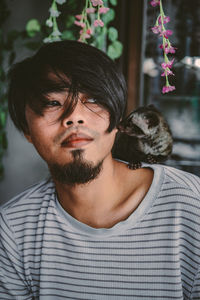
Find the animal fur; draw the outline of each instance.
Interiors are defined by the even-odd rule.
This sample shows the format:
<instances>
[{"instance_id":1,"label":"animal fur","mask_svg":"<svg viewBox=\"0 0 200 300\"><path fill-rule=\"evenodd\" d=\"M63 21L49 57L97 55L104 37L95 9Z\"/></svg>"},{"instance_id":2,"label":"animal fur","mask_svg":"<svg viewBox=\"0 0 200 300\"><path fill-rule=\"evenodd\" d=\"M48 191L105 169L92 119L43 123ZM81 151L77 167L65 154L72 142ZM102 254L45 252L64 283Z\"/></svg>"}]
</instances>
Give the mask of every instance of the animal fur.
<instances>
[{"instance_id":1,"label":"animal fur","mask_svg":"<svg viewBox=\"0 0 200 300\"><path fill-rule=\"evenodd\" d=\"M141 107L130 113L125 119L121 121L118 127L119 131L116 140L112 153L114 158L116 158L130 162L129 163L129 168L134 169L141 167L141 162L154 163L160 163L166 160L172 152L173 142L171 131L165 119L161 112L156 109L153 105Z\"/></svg>"}]
</instances>

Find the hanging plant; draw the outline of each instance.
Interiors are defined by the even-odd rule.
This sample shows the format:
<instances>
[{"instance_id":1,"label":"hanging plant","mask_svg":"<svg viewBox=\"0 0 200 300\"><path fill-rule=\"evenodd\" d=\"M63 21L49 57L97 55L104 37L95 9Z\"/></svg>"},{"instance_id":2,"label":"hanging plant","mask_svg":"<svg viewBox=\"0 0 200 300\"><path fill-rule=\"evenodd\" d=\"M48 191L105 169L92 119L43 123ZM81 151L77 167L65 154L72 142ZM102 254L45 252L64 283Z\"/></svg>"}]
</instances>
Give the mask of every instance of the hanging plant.
<instances>
[{"instance_id":1,"label":"hanging plant","mask_svg":"<svg viewBox=\"0 0 200 300\"><path fill-rule=\"evenodd\" d=\"M85 0L85 6L83 9L81 14L74 16L76 17L75 24L80 27L79 35L79 41L81 42L88 43L94 46L107 53L110 58L115 59L121 56L123 47L120 41L118 41L118 33L117 29L112 26L109 27L109 23L114 20L115 16L115 11L111 8L108 7L108 1L98 0ZM117 5L117 1L109 1L113 5Z\"/></svg>"},{"instance_id":2,"label":"hanging plant","mask_svg":"<svg viewBox=\"0 0 200 300\"><path fill-rule=\"evenodd\" d=\"M163 78L164 76L166 82L162 89L162 93L167 93L172 91L175 90L175 86L170 85L169 80L169 76L174 76L174 74L171 70L174 62L174 58L170 60L168 56L170 54L174 54L177 48L173 47L169 39L169 38L173 33L173 31L169 29L166 29L166 24L170 22L170 17L165 15L162 4L162 0L153 0L149 3L154 7L158 7L159 9L159 14L156 20L156 24L152 28L153 33L158 34L162 39L162 44L159 45L159 48L163 50L164 60L164 61L161 65L163 71L161 75Z\"/></svg>"},{"instance_id":3,"label":"hanging plant","mask_svg":"<svg viewBox=\"0 0 200 300\"><path fill-rule=\"evenodd\" d=\"M115 13L114 9L108 7L108 0L85 0L85 5L81 13L71 17L69 20L67 25L72 25L72 21L79 29L79 37L76 38L76 34L72 34L71 28L67 28L63 33L59 29L58 22L58 18L62 12L58 8L58 4L60 5L64 4L67 0L53 0L50 9L50 16L46 21L46 25L50 28L52 28L52 30L48 37L43 40L45 43L67 39L77 39L81 42L90 44L107 53L112 59L116 59L120 57L122 53L123 48L122 44L118 39L118 33L117 29L112 26L109 27L109 23L115 19ZM117 0L110 0L110 5L117 6Z\"/></svg>"}]
</instances>

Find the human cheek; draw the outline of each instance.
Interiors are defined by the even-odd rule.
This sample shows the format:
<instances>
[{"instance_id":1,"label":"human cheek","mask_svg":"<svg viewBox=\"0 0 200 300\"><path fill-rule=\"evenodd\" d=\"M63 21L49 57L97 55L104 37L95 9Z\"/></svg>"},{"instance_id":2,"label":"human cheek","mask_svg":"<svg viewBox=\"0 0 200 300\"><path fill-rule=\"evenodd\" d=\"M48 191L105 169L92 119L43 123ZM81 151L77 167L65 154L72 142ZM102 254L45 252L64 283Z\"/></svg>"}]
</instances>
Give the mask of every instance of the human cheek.
<instances>
[{"instance_id":1,"label":"human cheek","mask_svg":"<svg viewBox=\"0 0 200 300\"><path fill-rule=\"evenodd\" d=\"M90 125L92 129L96 129L99 133L104 134L106 133L109 126L110 121L110 117L108 112L104 109L101 109L98 113L92 112L91 111L90 118Z\"/></svg>"},{"instance_id":2,"label":"human cheek","mask_svg":"<svg viewBox=\"0 0 200 300\"><path fill-rule=\"evenodd\" d=\"M38 152L45 151L50 152L53 146L53 137L55 133L54 132L54 127L56 126L51 126L51 129L50 127L45 121L44 123L44 119L41 118L40 120L32 119L32 122L29 122L29 131L27 135L25 135L28 141L32 143L34 145Z\"/></svg>"}]
</instances>

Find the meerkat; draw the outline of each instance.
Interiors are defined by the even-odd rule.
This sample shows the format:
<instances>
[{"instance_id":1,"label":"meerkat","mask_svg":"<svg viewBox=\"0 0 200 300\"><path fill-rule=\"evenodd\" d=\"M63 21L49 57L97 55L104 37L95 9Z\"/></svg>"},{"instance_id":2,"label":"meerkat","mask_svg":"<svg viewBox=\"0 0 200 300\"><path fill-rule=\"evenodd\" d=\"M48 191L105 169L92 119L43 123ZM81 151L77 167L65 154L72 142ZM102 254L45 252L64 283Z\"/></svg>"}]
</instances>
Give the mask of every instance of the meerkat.
<instances>
[{"instance_id":1,"label":"meerkat","mask_svg":"<svg viewBox=\"0 0 200 300\"><path fill-rule=\"evenodd\" d=\"M161 112L152 105L140 107L129 114L126 118L122 120L118 126L119 131L112 152L114 157L129 162L128 167L131 169L136 169L141 167L141 162L145 162L151 164L164 162L168 158L172 151L173 144L173 140L171 131L167 122Z\"/></svg>"}]
</instances>

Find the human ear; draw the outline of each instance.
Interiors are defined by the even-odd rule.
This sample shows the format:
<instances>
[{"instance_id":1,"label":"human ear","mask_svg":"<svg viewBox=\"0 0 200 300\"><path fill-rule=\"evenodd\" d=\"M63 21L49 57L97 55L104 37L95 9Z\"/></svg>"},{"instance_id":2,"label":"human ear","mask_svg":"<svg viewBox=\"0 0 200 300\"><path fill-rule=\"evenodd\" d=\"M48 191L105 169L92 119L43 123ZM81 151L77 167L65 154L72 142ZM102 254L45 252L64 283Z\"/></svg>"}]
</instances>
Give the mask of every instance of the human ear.
<instances>
[{"instance_id":1,"label":"human ear","mask_svg":"<svg viewBox=\"0 0 200 300\"><path fill-rule=\"evenodd\" d=\"M119 130L116 126L114 129L114 130L116 134Z\"/></svg>"},{"instance_id":2,"label":"human ear","mask_svg":"<svg viewBox=\"0 0 200 300\"><path fill-rule=\"evenodd\" d=\"M24 133L25 138L26 138L29 143L33 143L32 140L32 139L29 133Z\"/></svg>"}]
</instances>

